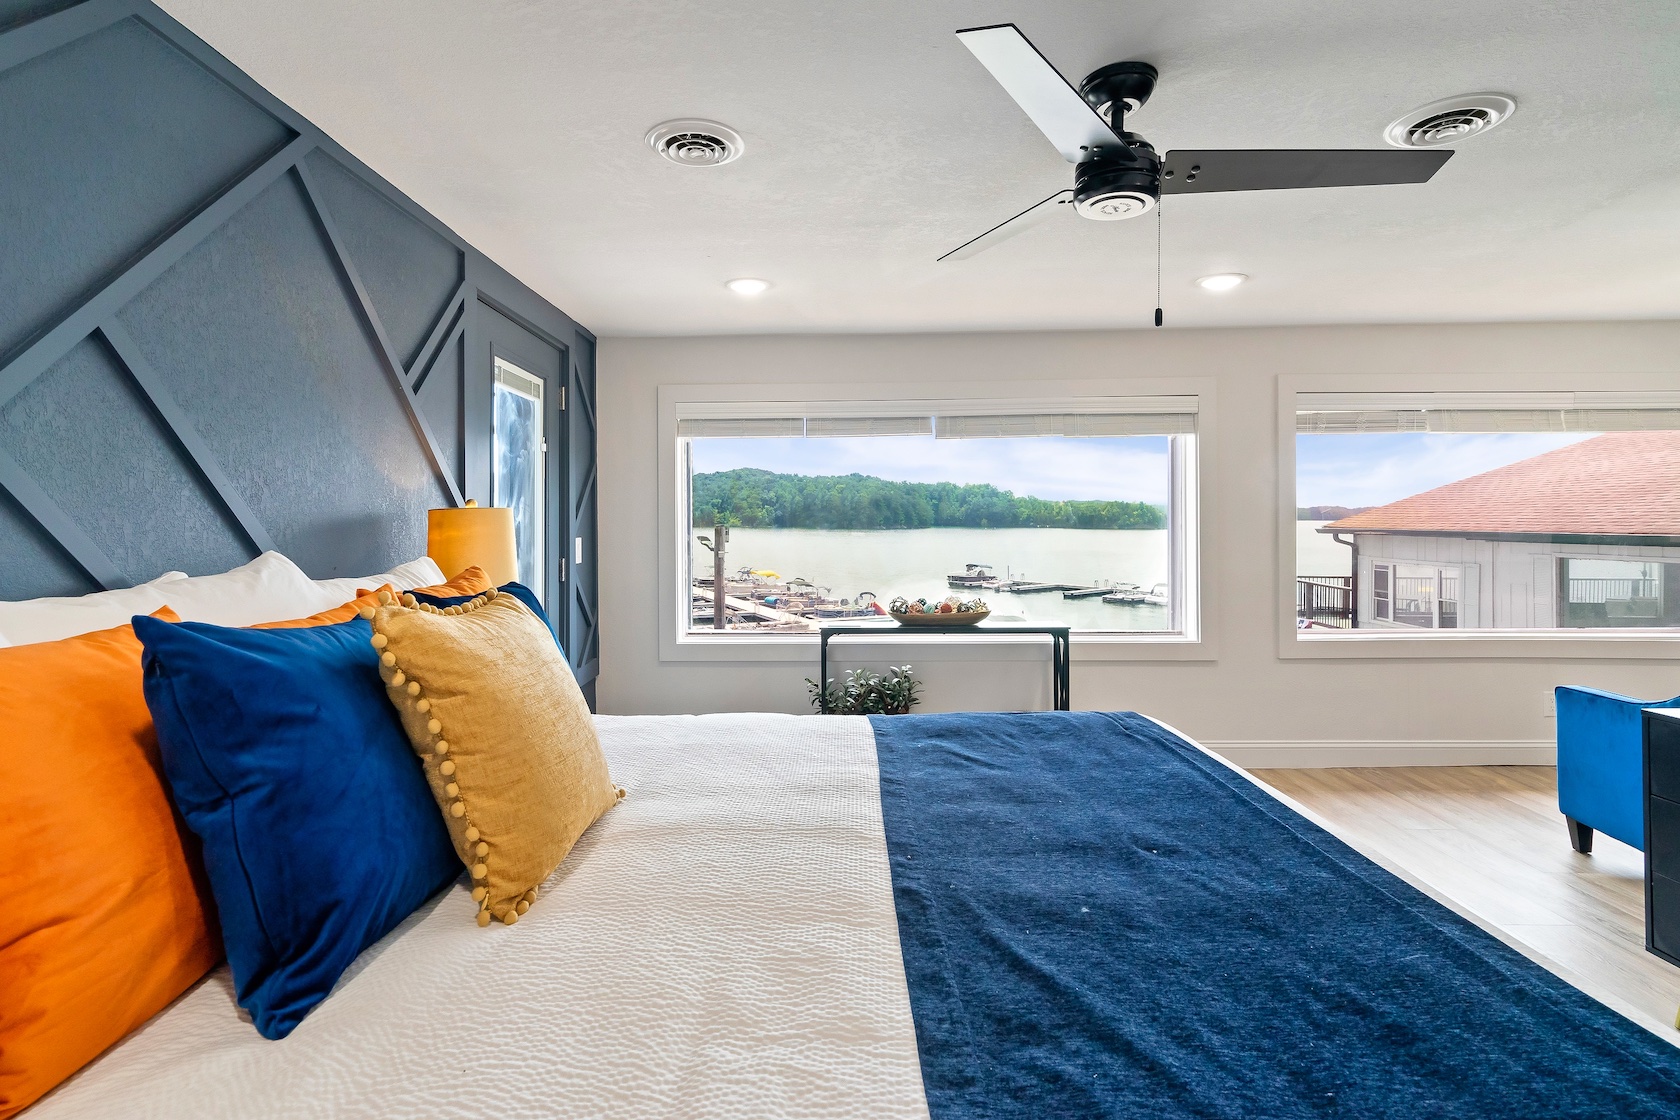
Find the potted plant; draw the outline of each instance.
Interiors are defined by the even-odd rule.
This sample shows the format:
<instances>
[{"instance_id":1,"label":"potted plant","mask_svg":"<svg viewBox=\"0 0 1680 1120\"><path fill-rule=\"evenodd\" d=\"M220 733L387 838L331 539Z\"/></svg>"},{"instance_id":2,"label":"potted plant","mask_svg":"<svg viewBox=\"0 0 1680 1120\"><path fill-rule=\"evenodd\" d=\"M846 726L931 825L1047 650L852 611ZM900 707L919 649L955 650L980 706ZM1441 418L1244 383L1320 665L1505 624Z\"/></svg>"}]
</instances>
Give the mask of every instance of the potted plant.
<instances>
[{"instance_id":1,"label":"potted plant","mask_svg":"<svg viewBox=\"0 0 1680 1120\"><path fill-rule=\"evenodd\" d=\"M922 683L913 676L912 666L890 667L884 677L867 669L847 671L843 684L837 685L831 677L825 687L809 677L805 682L811 695L811 704L816 711L842 715L906 714L919 702Z\"/></svg>"}]
</instances>

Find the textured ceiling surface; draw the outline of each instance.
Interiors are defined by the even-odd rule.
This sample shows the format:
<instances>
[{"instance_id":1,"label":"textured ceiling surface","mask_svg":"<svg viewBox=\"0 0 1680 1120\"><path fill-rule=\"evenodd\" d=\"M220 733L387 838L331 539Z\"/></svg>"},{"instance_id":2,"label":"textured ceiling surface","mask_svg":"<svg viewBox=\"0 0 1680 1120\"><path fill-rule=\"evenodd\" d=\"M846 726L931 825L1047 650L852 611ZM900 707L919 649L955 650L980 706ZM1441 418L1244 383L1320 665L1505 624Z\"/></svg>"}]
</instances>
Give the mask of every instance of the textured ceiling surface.
<instances>
[{"instance_id":1,"label":"textured ceiling surface","mask_svg":"<svg viewBox=\"0 0 1680 1120\"><path fill-rule=\"evenodd\" d=\"M1073 82L1111 60L1145 59L1162 72L1153 101L1128 121L1162 152L1175 147L1382 147L1381 130L1399 114L1446 95L1491 90L1516 96L1519 111L1498 130L1467 142L1429 185L1170 197L1163 208L1162 296L1169 326L1678 317L1680 308L1680 4L1672 0L1418 0L1409 3L1330 0L966 3L945 0L764 3L760 0L478 0L163 0L171 13L531 286L602 335L1144 327L1155 305L1155 221L1091 222L1067 214L964 262L935 264L938 255L1071 182L1071 169L953 35L956 28L1013 20ZM687 115L717 119L744 135L745 156L720 168L683 168L661 161L642 141L652 124ZM1253 281L1226 295L1196 289L1194 278L1220 270L1248 273ZM766 277L776 287L751 302L723 289L734 276Z\"/></svg>"}]
</instances>

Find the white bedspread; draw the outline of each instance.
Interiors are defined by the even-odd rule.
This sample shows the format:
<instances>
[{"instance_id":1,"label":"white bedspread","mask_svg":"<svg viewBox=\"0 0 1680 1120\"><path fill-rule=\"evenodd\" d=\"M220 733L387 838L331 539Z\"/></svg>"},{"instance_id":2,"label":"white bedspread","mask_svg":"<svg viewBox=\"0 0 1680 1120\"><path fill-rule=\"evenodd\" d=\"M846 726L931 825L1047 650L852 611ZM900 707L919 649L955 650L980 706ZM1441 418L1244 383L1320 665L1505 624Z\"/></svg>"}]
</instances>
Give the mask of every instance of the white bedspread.
<instances>
[{"instance_id":1,"label":"white bedspread","mask_svg":"<svg viewBox=\"0 0 1680 1120\"><path fill-rule=\"evenodd\" d=\"M597 1117L927 1117L899 945L880 813L873 737L864 719L732 715L707 717L604 717L598 721L613 776L630 795L591 829L517 926L479 929L463 883L434 900L359 959L335 992L284 1041L264 1041L236 1008L225 966L26 1114L32 1120L89 1117L159 1118L332 1117L452 1118Z\"/></svg>"}]
</instances>

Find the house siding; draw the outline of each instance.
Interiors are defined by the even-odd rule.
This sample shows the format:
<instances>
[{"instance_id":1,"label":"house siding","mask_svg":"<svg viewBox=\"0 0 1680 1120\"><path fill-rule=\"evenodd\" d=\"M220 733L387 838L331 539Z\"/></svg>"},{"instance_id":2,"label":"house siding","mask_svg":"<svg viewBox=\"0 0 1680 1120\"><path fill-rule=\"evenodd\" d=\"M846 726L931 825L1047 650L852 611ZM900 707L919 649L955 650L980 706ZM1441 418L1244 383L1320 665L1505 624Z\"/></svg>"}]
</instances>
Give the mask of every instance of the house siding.
<instances>
[{"instance_id":1,"label":"house siding","mask_svg":"<svg viewBox=\"0 0 1680 1120\"><path fill-rule=\"evenodd\" d=\"M1358 617L1360 628L1411 628L1376 619L1372 592L1374 566L1381 563L1427 564L1462 568L1460 628L1524 629L1557 627L1557 571L1560 558L1680 561L1680 547L1624 544L1578 544L1537 541L1499 541L1448 535L1359 533L1355 534L1360 562Z\"/></svg>"}]
</instances>

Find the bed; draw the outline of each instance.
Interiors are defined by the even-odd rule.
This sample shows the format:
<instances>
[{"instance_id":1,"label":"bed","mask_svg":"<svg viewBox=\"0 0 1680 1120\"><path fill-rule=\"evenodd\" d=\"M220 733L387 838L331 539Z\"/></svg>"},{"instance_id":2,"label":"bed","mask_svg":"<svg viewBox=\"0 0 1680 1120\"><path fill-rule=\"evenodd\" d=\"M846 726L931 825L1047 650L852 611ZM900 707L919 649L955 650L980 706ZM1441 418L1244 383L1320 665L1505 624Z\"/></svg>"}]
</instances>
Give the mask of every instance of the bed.
<instances>
[{"instance_id":1,"label":"bed","mask_svg":"<svg viewBox=\"0 0 1680 1120\"><path fill-rule=\"evenodd\" d=\"M604 751L630 798L591 828L517 927L474 928L464 882L434 899L359 959L327 1000L282 1042L264 1041L239 1016L224 967L28 1111L30 1117L677 1117L1376 1116L1671 1116L1680 1097L1680 1050L1593 1000L1343 845L1259 785L1162 725L1136 715L1048 714L865 718L762 715L598 718Z\"/></svg>"}]
</instances>

